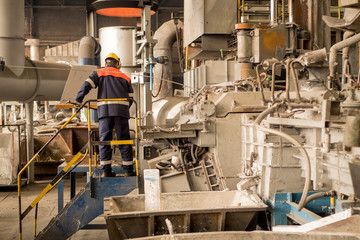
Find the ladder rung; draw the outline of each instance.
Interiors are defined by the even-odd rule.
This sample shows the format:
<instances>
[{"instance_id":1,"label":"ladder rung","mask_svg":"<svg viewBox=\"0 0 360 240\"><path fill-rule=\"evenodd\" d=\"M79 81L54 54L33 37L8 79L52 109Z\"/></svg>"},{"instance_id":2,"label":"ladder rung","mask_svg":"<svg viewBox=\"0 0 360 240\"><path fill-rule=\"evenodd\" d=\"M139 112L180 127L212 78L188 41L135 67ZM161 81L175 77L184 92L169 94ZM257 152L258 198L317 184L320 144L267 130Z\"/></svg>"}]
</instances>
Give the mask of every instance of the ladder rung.
<instances>
[{"instance_id":1,"label":"ladder rung","mask_svg":"<svg viewBox=\"0 0 360 240\"><path fill-rule=\"evenodd\" d=\"M134 143L134 141L132 140L118 140L114 141L95 141L91 142L91 145L133 145Z\"/></svg>"}]
</instances>

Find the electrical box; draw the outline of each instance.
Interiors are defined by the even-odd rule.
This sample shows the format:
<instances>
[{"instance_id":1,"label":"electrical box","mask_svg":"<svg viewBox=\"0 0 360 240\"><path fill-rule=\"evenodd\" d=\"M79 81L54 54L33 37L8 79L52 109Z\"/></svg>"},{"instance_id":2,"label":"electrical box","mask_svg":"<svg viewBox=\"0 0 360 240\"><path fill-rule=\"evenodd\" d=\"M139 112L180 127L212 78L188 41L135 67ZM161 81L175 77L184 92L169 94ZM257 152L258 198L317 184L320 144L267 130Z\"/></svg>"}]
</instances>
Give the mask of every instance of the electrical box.
<instances>
[{"instance_id":1,"label":"electrical box","mask_svg":"<svg viewBox=\"0 0 360 240\"><path fill-rule=\"evenodd\" d=\"M220 1L214 0L184 0L184 47L189 45L203 35L208 34L221 34L225 35L230 34L234 31L237 20L237 1L231 0L224 0Z\"/></svg>"}]
</instances>

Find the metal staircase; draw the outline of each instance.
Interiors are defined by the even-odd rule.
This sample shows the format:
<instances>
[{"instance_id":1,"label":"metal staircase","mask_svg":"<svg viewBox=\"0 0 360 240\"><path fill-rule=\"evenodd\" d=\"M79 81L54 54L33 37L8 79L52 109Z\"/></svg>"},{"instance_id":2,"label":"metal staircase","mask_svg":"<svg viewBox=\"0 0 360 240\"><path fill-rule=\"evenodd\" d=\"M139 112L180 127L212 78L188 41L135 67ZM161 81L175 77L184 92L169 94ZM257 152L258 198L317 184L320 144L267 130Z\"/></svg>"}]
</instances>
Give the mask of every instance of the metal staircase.
<instances>
[{"instance_id":1,"label":"metal staircase","mask_svg":"<svg viewBox=\"0 0 360 240\"><path fill-rule=\"evenodd\" d=\"M79 230L83 228L94 219L104 212L104 198L119 195L126 195L137 187L138 177L139 173L137 156L138 150L138 120L136 115L135 120L135 140L107 141L92 141L92 132L90 122L90 113L88 116L88 142L73 158L55 177L26 209L23 213L21 210L21 175L29 166L49 144L65 127L86 104L89 110L91 101L106 101L129 100L127 99L99 99L97 100L88 100L79 108L75 112L54 135L33 157L18 173L18 187L19 209L19 239L22 240L22 221L28 214L31 210L35 208L34 230L34 239L53 239L55 240L66 239L70 237ZM88 173L89 175L89 181L85 187L59 212L57 216L52 219L46 228L44 228L37 236L36 229L38 206L39 201L83 161L89 155ZM94 162L92 159L94 146L99 145L123 145L125 144L135 144L136 151L135 158L136 170L137 176L131 177L122 177L102 178L93 176L94 166L96 169L96 154ZM135 101L134 101L136 108L138 107Z\"/></svg>"},{"instance_id":2,"label":"metal staircase","mask_svg":"<svg viewBox=\"0 0 360 240\"><path fill-rule=\"evenodd\" d=\"M51 220L47 227L42 230L36 237L37 240L45 240L49 239L58 240L64 240L70 237L104 212L104 198L107 197L121 195L126 195L137 187L136 178L138 177L114 177L112 178L94 178L92 184L93 198L91 195L90 182L68 203L58 215Z\"/></svg>"}]
</instances>

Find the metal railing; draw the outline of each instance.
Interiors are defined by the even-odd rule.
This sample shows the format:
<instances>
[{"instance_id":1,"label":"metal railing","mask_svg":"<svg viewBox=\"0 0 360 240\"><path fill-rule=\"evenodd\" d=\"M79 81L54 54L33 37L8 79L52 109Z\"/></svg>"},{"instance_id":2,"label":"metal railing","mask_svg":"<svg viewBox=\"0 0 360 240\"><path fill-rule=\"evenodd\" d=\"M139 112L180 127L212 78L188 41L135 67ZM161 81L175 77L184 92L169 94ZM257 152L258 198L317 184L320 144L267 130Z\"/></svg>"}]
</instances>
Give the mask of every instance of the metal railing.
<instances>
[{"instance_id":1,"label":"metal railing","mask_svg":"<svg viewBox=\"0 0 360 240\"><path fill-rule=\"evenodd\" d=\"M91 123L90 119L91 111L88 111L88 142L73 158L64 168L61 172L56 175L55 177L44 189L27 208L23 213L21 207L21 176L24 171L33 163L40 154L56 137L71 121L80 111L81 109L85 107L89 110L91 109L90 104L91 102L112 101L129 101L130 99L124 98L120 98L116 99L106 99L88 100L81 105L72 115L60 128L48 142L44 144L44 145L19 172L17 176L18 190L19 212L19 239L22 240L22 221L35 206L34 229L34 239L36 236L36 232L38 205L39 201L50 191L68 174L73 170L89 155L89 165L90 187L92 184L92 146L95 145L91 143ZM135 100L131 99L131 100L134 104L136 108L135 125L135 155L136 175L139 176L138 151L139 146L138 131L138 117L137 104ZM110 141L110 145L115 145L134 144L134 140L124 140L120 141ZM96 158L95 160L95 168L96 166ZM80 159L81 155L83 157Z\"/></svg>"}]
</instances>

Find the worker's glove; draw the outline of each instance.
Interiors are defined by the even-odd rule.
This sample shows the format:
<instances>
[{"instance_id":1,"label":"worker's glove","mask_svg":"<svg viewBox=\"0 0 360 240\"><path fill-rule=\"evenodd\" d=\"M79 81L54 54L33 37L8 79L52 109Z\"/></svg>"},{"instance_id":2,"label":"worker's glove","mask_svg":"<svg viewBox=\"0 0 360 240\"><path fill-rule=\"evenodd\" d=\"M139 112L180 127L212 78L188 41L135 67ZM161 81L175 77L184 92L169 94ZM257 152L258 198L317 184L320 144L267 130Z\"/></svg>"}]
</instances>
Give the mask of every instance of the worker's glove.
<instances>
[{"instance_id":1,"label":"worker's glove","mask_svg":"<svg viewBox=\"0 0 360 240\"><path fill-rule=\"evenodd\" d=\"M75 101L73 104L76 108L80 108L82 104L83 103L79 102Z\"/></svg>"},{"instance_id":2,"label":"worker's glove","mask_svg":"<svg viewBox=\"0 0 360 240\"><path fill-rule=\"evenodd\" d=\"M81 106L82 104L80 102L74 101L76 102L69 101L65 102L68 104L72 104L76 109L77 111Z\"/></svg>"}]
</instances>

